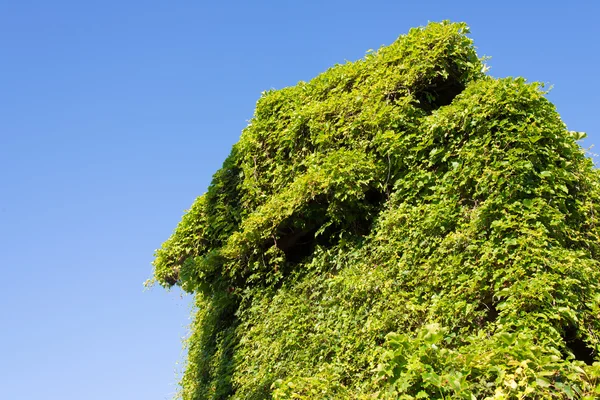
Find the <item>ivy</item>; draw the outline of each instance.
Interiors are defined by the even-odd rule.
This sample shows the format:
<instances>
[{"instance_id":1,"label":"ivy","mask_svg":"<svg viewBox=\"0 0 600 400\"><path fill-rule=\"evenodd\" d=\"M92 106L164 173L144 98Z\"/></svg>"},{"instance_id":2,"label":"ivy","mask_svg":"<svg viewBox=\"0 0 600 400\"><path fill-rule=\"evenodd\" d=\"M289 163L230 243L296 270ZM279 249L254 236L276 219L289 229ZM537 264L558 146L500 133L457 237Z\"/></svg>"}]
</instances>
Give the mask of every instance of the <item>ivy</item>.
<instances>
[{"instance_id":1,"label":"ivy","mask_svg":"<svg viewBox=\"0 0 600 400\"><path fill-rule=\"evenodd\" d=\"M568 130L540 85L520 78L496 79L485 75L465 24L444 22L410 30L390 46L368 52L363 60L335 66L307 83L262 93L253 118L207 190L188 210L170 238L156 251L154 280L166 287L177 285L196 296L197 310L188 344L188 358L179 393L183 399L362 399L385 398L420 399L460 398L465 399L592 399L600 397L600 231L596 221L600 211L600 175L577 143L585 134Z\"/></svg>"}]
</instances>

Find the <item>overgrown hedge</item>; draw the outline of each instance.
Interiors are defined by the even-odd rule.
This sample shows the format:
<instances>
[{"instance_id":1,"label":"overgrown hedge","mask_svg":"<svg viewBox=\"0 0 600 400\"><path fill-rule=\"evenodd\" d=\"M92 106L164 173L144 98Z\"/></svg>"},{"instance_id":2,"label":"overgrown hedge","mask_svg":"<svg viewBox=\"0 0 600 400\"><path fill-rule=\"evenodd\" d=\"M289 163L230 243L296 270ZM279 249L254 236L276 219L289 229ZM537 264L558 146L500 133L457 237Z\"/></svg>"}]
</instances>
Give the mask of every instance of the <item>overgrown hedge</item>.
<instances>
[{"instance_id":1,"label":"overgrown hedge","mask_svg":"<svg viewBox=\"0 0 600 400\"><path fill-rule=\"evenodd\" d=\"M442 399L600 398L600 242L599 238L600 182L598 172L576 142L583 135L568 131L539 84L519 78L495 79L485 75L465 24L442 22L411 30L389 46L367 54L363 60L335 66L309 82L262 94L254 116L205 194L197 199L171 236L155 254L155 278L163 287L178 285L196 296L197 311L188 343L188 361L181 383L182 399L371 399L375 398Z\"/></svg>"}]
</instances>

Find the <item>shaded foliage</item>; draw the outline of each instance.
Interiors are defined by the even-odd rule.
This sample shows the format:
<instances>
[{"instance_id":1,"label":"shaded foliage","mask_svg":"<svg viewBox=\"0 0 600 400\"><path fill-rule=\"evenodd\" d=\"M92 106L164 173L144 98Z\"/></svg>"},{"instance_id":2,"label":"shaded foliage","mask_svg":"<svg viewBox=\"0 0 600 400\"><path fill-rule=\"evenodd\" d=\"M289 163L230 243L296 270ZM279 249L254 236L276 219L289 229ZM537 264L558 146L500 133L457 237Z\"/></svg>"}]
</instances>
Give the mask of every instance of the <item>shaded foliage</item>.
<instances>
[{"instance_id":1,"label":"shaded foliage","mask_svg":"<svg viewBox=\"0 0 600 400\"><path fill-rule=\"evenodd\" d=\"M478 399L549 398L597 398L600 394L599 336L600 332L600 243L597 222L600 199L600 176L576 142L582 135L568 130L538 84L519 79L494 79L485 75L465 25L442 22L411 30L391 45L367 54L363 60L336 66L307 83L262 94L254 116L207 191L192 205L172 235L155 254L155 280L167 287L177 284L197 297L197 310L188 344L188 363L181 382L183 399L451 398Z\"/></svg>"}]
</instances>

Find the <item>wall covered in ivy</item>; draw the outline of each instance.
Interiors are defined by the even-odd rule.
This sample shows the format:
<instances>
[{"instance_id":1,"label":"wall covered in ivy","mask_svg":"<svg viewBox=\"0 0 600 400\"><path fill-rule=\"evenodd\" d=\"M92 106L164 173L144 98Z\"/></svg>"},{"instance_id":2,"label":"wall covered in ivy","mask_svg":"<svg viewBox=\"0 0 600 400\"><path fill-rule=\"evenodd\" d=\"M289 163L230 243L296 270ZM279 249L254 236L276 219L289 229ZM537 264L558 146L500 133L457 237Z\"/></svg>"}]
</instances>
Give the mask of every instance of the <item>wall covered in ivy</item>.
<instances>
[{"instance_id":1,"label":"wall covered in ivy","mask_svg":"<svg viewBox=\"0 0 600 400\"><path fill-rule=\"evenodd\" d=\"M520 78L496 79L486 75L465 24L444 22L413 29L389 46L367 54L363 60L335 66L307 83L263 93L257 104L255 114L205 194L199 197L155 256L155 281L166 287L177 285L196 296L197 308L188 345L188 358L179 393L183 399L435 399L600 398L600 226L600 176L577 143L582 133L568 131L540 85Z\"/></svg>"}]
</instances>

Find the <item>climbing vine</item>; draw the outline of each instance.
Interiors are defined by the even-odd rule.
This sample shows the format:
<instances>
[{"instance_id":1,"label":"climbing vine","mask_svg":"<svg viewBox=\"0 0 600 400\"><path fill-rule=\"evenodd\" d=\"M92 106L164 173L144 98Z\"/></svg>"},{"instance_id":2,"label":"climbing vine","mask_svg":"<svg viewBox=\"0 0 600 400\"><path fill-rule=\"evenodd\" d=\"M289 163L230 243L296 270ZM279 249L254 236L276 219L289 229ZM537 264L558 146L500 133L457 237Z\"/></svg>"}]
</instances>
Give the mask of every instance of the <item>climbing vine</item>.
<instances>
[{"instance_id":1,"label":"climbing vine","mask_svg":"<svg viewBox=\"0 0 600 400\"><path fill-rule=\"evenodd\" d=\"M335 66L307 83L263 93L257 104L255 114L205 194L197 199L169 239L156 251L154 279L165 287L177 285L196 296L197 310L188 344L188 358L180 393L183 399L354 399L391 398L414 399L462 398L467 399L573 398L592 399L600 397L600 231L597 221L600 210L600 175L577 143L584 135L567 129L540 84L519 78L496 79L486 75L465 24L442 22L411 30L389 46L368 53L364 59Z\"/></svg>"}]
</instances>

